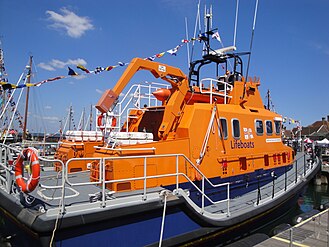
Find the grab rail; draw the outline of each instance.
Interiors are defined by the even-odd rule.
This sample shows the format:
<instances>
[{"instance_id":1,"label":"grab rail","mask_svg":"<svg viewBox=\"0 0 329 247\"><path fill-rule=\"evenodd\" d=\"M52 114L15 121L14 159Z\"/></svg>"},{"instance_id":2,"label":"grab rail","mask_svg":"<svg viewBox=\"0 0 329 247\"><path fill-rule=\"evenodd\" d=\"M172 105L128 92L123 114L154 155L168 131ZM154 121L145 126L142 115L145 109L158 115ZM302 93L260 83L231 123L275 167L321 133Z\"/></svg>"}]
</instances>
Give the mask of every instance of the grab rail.
<instances>
[{"instance_id":1,"label":"grab rail","mask_svg":"<svg viewBox=\"0 0 329 247\"><path fill-rule=\"evenodd\" d=\"M59 162L63 168L61 171L62 177L61 185L48 185L39 183L39 187L46 189L61 189L62 193L60 205L60 213L64 214L67 206L65 203L65 187L68 186L72 187L76 186L93 185L99 185L102 192L101 207L106 207L106 186L110 184L131 181L143 181L143 188L141 194L143 200L147 200L148 191L147 190L147 181L157 178L172 177L176 177L174 193L178 195L182 193L183 189L180 186L180 177L184 178L189 183L194 187L196 191L200 193L201 197L201 208L196 205L195 209L199 209L199 213L203 214L205 211L205 202L206 200L212 204L226 203L226 214L230 215L230 183L213 184L199 169L196 165L183 154L164 154L160 155L126 156L123 157L73 158L69 160L64 164L61 160L52 160L39 157L40 161L51 162ZM143 176L129 178L110 180L106 180L105 166L108 161L134 159L143 159ZM94 181L80 182L76 183L71 180L68 167L71 162L78 161L76 160L94 161L98 161L100 165L98 181ZM8 161L9 153L19 153L21 150L2 144L0 146L0 171L2 170L4 174L0 174L0 181L5 187L8 194L11 194L11 184L14 179L14 171ZM160 159L161 158L171 158L175 159L173 169L175 169L172 173L156 175L147 175L147 168L148 160ZM207 195L205 189L206 188L205 181L213 188L217 188L223 186L227 188L227 194L225 199L214 201ZM193 169L200 174L201 180L201 188L195 184L186 172L180 172L180 165L190 164ZM290 180L294 176L298 177L299 182L313 166L311 163L309 168L304 164L296 164L297 166L289 176ZM273 191L276 189L275 195L280 195L282 190L286 190L287 176L285 176L285 181L280 181L281 184L277 185L274 182L263 187L262 190L273 186ZM260 191L257 195L257 204L254 206L268 202L268 198L261 199ZM299 160L305 157L302 156L295 160Z\"/></svg>"},{"instance_id":2,"label":"grab rail","mask_svg":"<svg viewBox=\"0 0 329 247\"><path fill-rule=\"evenodd\" d=\"M95 182L75 183L69 181L68 165L72 162L79 160L91 160L91 158L73 158L68 160L65 165L65 179L67 183L71 186L81 186L95 184L101 184L102 194L102 199L101 204L104 208L105 204L105 189L107 184L125 182L143 180L144 182L142 198L145 200L147 197L147 180L157 178L172 177L176 177L176 191L178 194L179 188L179 177L181 176L185 178L198 192L202 194L202 203L201 214L204 210L204 199L206 199L212 204L217 204L223 202L227 202L228 215L229 213L229 183L213 184L184 154L164 154L160 155L156 155L134 156L117 157L95 158L94 160L100 160L100 165L99 182ZM144 167L143 171L145 176L140 177L126 178L122 179L108 180L105 179L105 167L106 161L113 160L127 160L130 159L144 159ZM146 171L147 163L147 159L164 158L168 158L171 157L176 157L176 172L167 174L147 176ZM181 157L185 160L181 163L187 162L202 175L203 185L201 189L184 173L179 172L179 157ZM228 196L225 200L214 201L206 195L205 190L205 186L204 181L206 181L214 188L218 187L227 186Z\"/></svg>"},{"instance_id":3,"label":"grab rail","mask_svg":"<svg viewBox=\"0 0 329 247\"><path fill-rule=\"evenodd\" d=\"M210 104L212 104L213 99L213 95L221 96L222 98L224 95L224 104L227 104L227 100L228 98L232 98L232 96L229 96L228 93L229 92L233 90L233 85L230 84L224 81L220 81L212 78L205 78L201 80L200 87L200 93L205 94L210 94ZM211 91L204 91L204 87L203 89L204 83L202 83L207 81L210 81L209 90ZM223 85L224 90L218 90L216 91L220 92L222 93L217 93L212 90L214 88L218 86L219 85Z\"/></svg>"}]
</instances>

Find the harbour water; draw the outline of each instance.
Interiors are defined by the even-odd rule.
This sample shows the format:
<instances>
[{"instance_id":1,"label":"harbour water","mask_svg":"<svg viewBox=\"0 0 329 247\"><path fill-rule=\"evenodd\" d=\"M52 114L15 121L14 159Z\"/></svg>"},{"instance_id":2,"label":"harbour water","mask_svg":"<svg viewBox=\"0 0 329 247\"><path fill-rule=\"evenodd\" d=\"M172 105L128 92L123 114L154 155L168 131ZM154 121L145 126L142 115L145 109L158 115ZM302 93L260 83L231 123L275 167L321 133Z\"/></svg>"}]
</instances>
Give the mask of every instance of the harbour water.
<instances>
[{"instance_id":1,"label":"harbour water","mask_svg":"<svg viewBox=\"0 0 329 247\"><path fill-rule=\"evenodd\" d=\"M329 205L329 189L328 185L315 185L311 181L300 196L295 206L290 208L292 209L287 212L282 212L282 216L275 222L265 226L265 221L264 223L264 227L260 229L257 233L262 233L272 237L273 231L277 226L281 225L283 226L288 224L290 225L294 225L297 216L315 209L320 209L320 206L325 204ZM33 246L33 236L28 236L24 234L22 230L18 230L17 226L15 224L15 219L8 219L2 211L0 211L0 247L5 246Z\"/></svg>"}]
</instances>

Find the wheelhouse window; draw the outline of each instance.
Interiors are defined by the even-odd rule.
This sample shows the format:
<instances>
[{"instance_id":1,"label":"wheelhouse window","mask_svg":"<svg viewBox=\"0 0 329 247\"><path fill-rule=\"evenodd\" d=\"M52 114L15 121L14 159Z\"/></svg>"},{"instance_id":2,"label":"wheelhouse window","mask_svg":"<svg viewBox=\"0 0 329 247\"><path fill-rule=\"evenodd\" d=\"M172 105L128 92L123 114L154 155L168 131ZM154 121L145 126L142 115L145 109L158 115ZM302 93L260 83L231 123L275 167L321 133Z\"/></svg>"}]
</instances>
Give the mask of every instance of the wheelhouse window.
<instances>
[{"instance_id":1,"label":"wheelhouse window","mask_svg":"<svg viewBox=\"0 0 329 247\"><path fill-rule=\"evenodd\" d=\"M225 118L220 118L220 124L219 128L218 132L219 130L219 135L222 136L223 134L223 139L227 139L228 138L228 134L227 121Z\"/></svg>"},{"instance_id":2,"label":"wheelhouse window","mask_svg":"<svg viewBox=\"0 0 329 247\"><path fill-rule=\"evenodd\" d=\"M234 138L239 139L240 137L240 124L238 119L232 119L232 126L233 136Z\"/></svg>"},{"instance_id":3,"label":"wheelhouse window","mask_svg":"<svg viewBox=\"0 0 329 247\"><path fill-rule=\"evenodd\" d=\"M282 127L281 121L274 120L276 121L274 121L275 127L275 131L276 135L280 135L281 133L281 125Z\"/></svg>"},{"instance_id":4,"label":"wheelhouse window","mask_svg":"<svg viewBox=\"0 0 329 247\"><path fill-rule=\"evenodd\" d=\"M263 121L261 120L256 120L255 123L255 128L257 135L263 135L264 131Z\"/></svg>"},{"instance_id":5,"label":"wheelhouse window","mask_svg":"<svg viewBox=\"0 0 329 247\"><path fill-rule=\"evenodd\" d=\"M267 135L272 135L273 133L273 126L272 121L268 120L266 120L266 131Z\"/></svg>"}]
</instances>

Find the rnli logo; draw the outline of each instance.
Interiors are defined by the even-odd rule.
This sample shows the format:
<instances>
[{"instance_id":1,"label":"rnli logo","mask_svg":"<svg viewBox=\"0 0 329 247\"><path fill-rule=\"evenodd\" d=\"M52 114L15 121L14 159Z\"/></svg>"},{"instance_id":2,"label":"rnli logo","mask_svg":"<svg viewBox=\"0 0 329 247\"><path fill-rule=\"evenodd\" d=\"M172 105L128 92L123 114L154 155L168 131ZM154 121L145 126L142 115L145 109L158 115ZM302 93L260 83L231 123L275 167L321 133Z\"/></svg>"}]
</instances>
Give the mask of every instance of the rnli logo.
<instances>
[{"instance_id":1,"label":"rnli logo","mask_svg":"<svg viewBox=\"0 0 329 247\"><path fill-rule=\"evenodd\" d=\"M240 140L233 140L235 141L231 141L231 149L243 149L254 148L254 142L250 141L244 142Z\"/></svg>"},{"instance_id":2,"label":"rnli logo","mask_svg":"<svg viewBox=\"0 0 329 247\"><path fill-rule=\"evenodd\" d=\"M160 72L166 72L166 66L160 65L159 64L158 69Z\"/></svg>"}]
</instances>

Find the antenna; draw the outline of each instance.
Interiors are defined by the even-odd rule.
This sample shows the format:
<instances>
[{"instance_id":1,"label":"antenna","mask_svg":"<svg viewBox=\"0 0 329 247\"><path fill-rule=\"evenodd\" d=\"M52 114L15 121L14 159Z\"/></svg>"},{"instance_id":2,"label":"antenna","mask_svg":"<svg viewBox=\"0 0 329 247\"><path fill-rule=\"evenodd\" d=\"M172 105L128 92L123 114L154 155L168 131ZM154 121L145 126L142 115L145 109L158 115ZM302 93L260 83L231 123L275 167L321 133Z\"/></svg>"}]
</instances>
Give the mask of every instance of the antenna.
<instances>
[{"instance_id":1,"label":"antenna","mask_svg":"<svg viewBox=\"0 0 329 247\"><path fill-rule=\"evenodd\" d=\"M212 15L213 17L212 12L212 4L210 7L210 18L211 16L210 21L210 28L211 30L213 25L212 24Z\"/></svg>"},{"instance_id":2,"label":"antenna","mask_svg":"<svg viewBox=\"0 0 329 247\"><path fill-rule=\"evenodd\" d=\"M239 0L237 0L236 3L236 11L235 22L234 33L234 37L233 46L236 46L236 40L237 24L238 18L239 4Z\"/></svg>"},{"instance_id":3,"label":"antenna","mask_svg":"<svg viewBox=\"0 0 329 247\"><path fill-rule=\"evenodd\" d=\"M249 54L247 67L246 74L246 80L248 80L248 75L250 63L251 55L252 48L254 35L256 20L257 13L258 7L258 0L256 0L256 4L255 8L254 17L252 30L252 34L251 38Z\"/></svg>"},{"instance_id":4,"label":"antenna","mask_svg":"<svg viewBox=\"0 0 329 247\"><path fill-rule=\"evenodd\" d=\"M199 24L199 31L200 29L200 1L202 0L199 0L198 6L196 19L195 24L193 39L192 45L191 56L190 60L192 60L193 55L194 51L194 46L196 38L197 25Z\"/></svg>"},{"instance_id":5,"label":"antenna","mask_svg":"<svg viewBox=\"0 0 329 247\"><path fill-rule=\"evenodd\" d=\"M254 33L256 21L257 12L258 8L258 0L256 0L256 4L255 8L253 24L252 30L252 34L251 38L249 54L248 58L248 62L246 72L245 82L244 83L244 87L242 99L245 97L246 89L246 83L248 79L249 68L250 64L251 54L253 42Z\"/></svg>"},{"instance_id":6,"label":"antenna","mask_svg":"<svg viewBox=\"0 0 329 247\"><path fill-rule=\"evenodd\" d=\"M186 40L190 39L189 38L188 33L188 28L187 19L185 16L185 22L186 36ZM186 48L187 46L187 51L188 65L188 69L190 65L190 59L189 48L189 44L188 42Z\"/></svg>"}]
</instances>

